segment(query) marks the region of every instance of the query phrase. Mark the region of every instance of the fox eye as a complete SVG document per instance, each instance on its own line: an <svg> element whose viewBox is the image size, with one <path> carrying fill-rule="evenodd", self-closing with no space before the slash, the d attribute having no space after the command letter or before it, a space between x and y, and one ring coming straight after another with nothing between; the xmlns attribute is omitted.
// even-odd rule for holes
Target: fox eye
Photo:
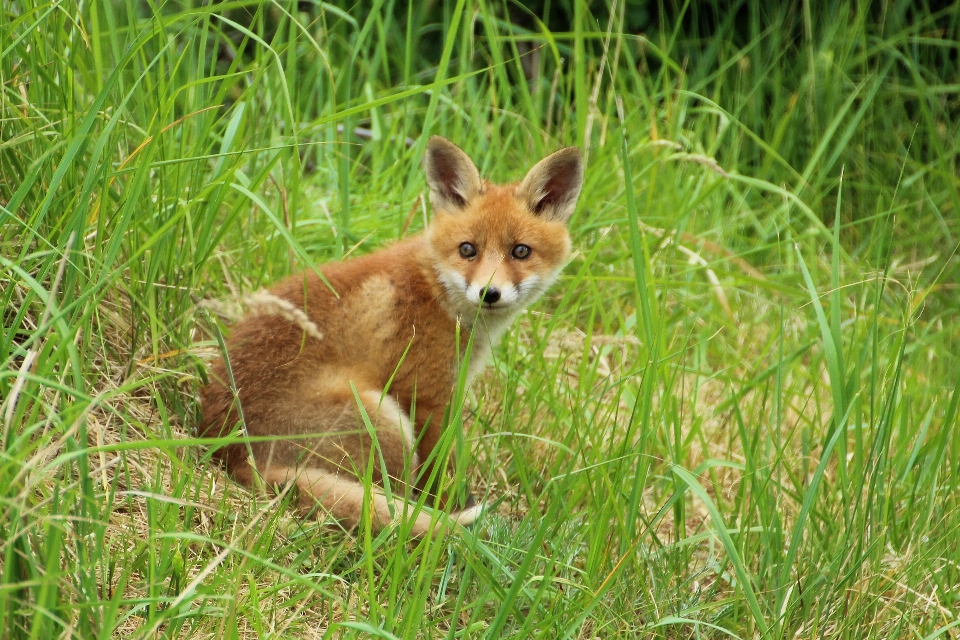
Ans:
<svg viewBox="0 0 960 640"><path fill-rule="evenodd" d="M471 258L477 256L477 249L473 244L468 242L460 243L459 249L459 253L461 257L466 258Z"/></svg>
<svg viewBox="0 0 960 640"><path fill-rule="evenodd" d="M519 244L513 247L512 256L517 259L523 260L529 257L531 253L531 248L528 246L523 244Z"/></svg>

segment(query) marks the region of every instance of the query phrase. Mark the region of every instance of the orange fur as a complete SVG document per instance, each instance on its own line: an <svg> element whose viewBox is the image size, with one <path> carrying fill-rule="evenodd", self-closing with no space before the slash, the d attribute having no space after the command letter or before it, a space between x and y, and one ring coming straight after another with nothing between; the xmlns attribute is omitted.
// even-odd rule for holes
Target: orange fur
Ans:
<svg viewBox="0 0 960 640"><path fill-rule="evenodd" d="M307 504L317 501L347 527L358 523L365 497L360 482L374 445L380 454L370 471L377 486L386 483L380 469L386 469L391 492L401 497L420 477L416 490L428 490L425 464L441 436L444 413L457 379L456 363L469 354L471 376L484 364L495 341L519 311L539 296L556 277L571 248L566 223L574 208L583 178L579 150L566 148L539 162L519 185L498 186L481 181L475 166L457 146L436 136L430 140L424 162L436 216L426 232L366 256L320 267L333 292L312 270L287 279L268 292L252 297L250 313L235 326L227 345L228 360L215 363L209 384L202 391L203 418L200 433L212 437L233 433L241 422L250 437L272 437L270 441L243 441L227 445L216 452L237 480L251 486L256 472L269 484L295 482ZM409 507L377 490L371 498L374 526L383 527ZM423 536L434 530L430 517L421 512L413 523L413 535ZM455 514L455 521L468 525L480 512L476 507ZM353 388L374 429L372 435L361 418ZM475 256L464 256L464 242L475 248ZM473 353L464 354L472 331Z"/></svg>

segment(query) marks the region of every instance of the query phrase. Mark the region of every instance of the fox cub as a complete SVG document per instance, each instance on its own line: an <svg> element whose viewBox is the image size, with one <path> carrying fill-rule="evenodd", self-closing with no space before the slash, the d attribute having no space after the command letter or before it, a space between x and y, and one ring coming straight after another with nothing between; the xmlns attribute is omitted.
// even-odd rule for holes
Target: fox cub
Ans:
<svg viewBox="0 0 960 640"><path fill-rule="evenodd" d="M251 440L229 444L216 452L236 479L250 487L257 473L268 486L294 482L305 507L318 503L346 527L357 525L366 499L360 480L368 470L377 486L389 485L389 494L376 488L368 504L374 528L383 528L408 507L400 498L408 488L429 492L431 475L441 475L430 455L440 439L444 413L456 383L458 361L469 359L468 377L473 377L489 358L492 347L516 315L545 291L564 265L571 247L566 223L574 211L583 180L582 156L576 147L561 149L536 164L519 184L495 185L482 180L473 162L460 148L442 137L432 137L427 146L423 164L435 217L425 232L368 255L319 267L329 286L311 270L285 280L266 293L253 296L248 315L236 325L227 344L227 361L216 362L201 398L203 418L199 433L210 438L230 434L242 424ZM432 533L431 516L421 511L412 525L413 536ZM480 506L471 506L452 515L456 523L471 524L480 513ZM374 430L362 420L361 406ZM465 354L472 333L471 354Z"/></svg>

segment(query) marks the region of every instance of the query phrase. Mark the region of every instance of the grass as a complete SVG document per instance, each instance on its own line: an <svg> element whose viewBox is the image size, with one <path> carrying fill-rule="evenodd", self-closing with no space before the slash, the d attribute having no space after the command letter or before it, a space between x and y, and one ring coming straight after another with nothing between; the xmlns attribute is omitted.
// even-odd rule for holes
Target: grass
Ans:
<svg viewBox="0 0 960 640"><path fill-rule="evenodd" d="M8 638L483 637L606 638L960 638L960 470L958 310L958 67L960 9L923 3L839 4L773 9L761 2L657 5L558 3L534 20L518 6L484 2L336 4L4 1L0 19L0 363L0 618ZM294 514L285 498L254 493L233 485L190 431L198 417L197 390L243 295L315 263L368 251L423 227L421 152L433 132L457 141L492 180L518 179L534 161L562 145L579 144L589 160L583 195L571 225L576 251L559 284L507 334L487 372L463 397L464 472L493 507L479 525L439 543L409 541L401 530L347 532Z"/></svg>

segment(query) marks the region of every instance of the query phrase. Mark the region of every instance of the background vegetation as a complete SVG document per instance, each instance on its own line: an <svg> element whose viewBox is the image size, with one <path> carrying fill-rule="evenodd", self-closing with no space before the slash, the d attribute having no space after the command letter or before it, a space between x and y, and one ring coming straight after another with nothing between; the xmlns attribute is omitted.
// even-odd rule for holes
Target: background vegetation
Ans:
<svg viewBox="0 0 960 640"><path fill-rule="evenodd" d="M4 0L0 14L0 297L0 623L5 638L498 637L591 638L960 638L960 471L958 311L960 8L923 2L684 3L496 2L163 2L131 0ZM518 179L534 161L562 145L579 144L588 158L586 184L572 226L576 254L553 292L519 321L463 404L469 479L493 506L479 525L440 542L406 540L402 530L347 532L292 513L285 500L238 489L209 459L209 446L191 437L198 389L243 296L309 264L367 251L422 228L426 217L419 159L429 133L457 141L493 180Z"/></svg>

